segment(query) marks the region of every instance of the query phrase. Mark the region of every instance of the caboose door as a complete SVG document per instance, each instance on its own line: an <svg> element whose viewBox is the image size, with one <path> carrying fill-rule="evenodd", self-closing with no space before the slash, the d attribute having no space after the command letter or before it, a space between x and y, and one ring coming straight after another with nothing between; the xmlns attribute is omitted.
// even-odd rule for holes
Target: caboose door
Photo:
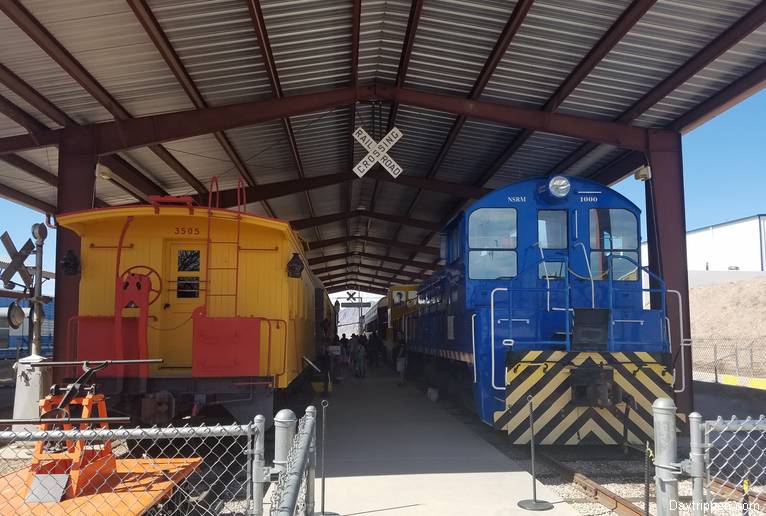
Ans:
<svg viewBox="0 0 766 516"><path fill-rule="evenodd" d="M204 242L197 240L186 241L170 241L166 243L165 281L162 310L159 319L159 339L160 357L165 360L160 369L171 374L187 374L192 367L192 350L193 330L192 311L205 303L205 285L203 277L204 265Z"/></svg>

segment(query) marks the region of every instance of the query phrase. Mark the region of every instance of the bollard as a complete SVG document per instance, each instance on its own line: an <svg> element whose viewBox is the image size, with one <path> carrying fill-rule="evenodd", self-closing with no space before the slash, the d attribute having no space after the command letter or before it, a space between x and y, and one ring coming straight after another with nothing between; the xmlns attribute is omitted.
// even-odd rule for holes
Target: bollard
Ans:
<svg viewBox="0 0 766 516"><path fill-rule="evenodd" d="M649 481L650 483L650 461L652 457L652 452L649 441L646 441L646 445L644 457L644 515L649 516L650 494Z"/></svg>
<svg viewBox="0 0 766 516"><path fill-rule="evenodd" d="M678 516L678 481L676 475L677 452L675 427L676 407L672 399L666 398L657 398L653 404L653 419L655 451L655 473L657 513L666 516Z"/></svg>
<svg viewBox="0 0 766 516"><path fill-rule="evenodd" d="M256 516L263 516L263 507L266 477L265 456L265 419L263 415L257 415L254 419L254 424L256 432L252 466L252 475L253 509L252 514Z"/></svg>
<svg viewBox="0 0 766 516"><path fill-rule="evenodd" d="M274 452L274 465L277 472L281 473L286 470L287 458L290 450L292 446L296 430L297 417L293 411L288 409L283 409L278 412L274 418L275 437Z"/></svg>
<svg viewBox="0 0 766 516"><path fill-rule="evenodd" d="M530 440L531 462L532 490L533 495L532 499L527 499L519 501L517 504L522 509L533 511L543 511L553 509L553 505L549 502L537 499L536 488L535 455L534 428L534 422L532 397L530 394L527 398L529 409L529 420Z"/></svg>
<svg viewBox="0 0 766 516"><path fill-rule="evenodd" d="M306 514L313 514L315 505L315 487L316 465L316 424L314 424L309 448L309 462L307 475L306 498ZM306 408L306 416L314 420L315 423L317 413L316 409L313 405Z"/></svg>
<svg viewBox="0 0 766 516"><path fill-rule="evenodd" d="M705 465L705 448L703 443L704 435L704 430L702 421L702 417L698 412L694 412L689 415L690 433L690 470L692 481L692 516L704 516L704 487Z"/></svg>
<svg viewBox="0 0 766 516"><path fill-rule="evenodd" d="M317 513L314 513L314 516L339 516L338 513L328 512L325 509L325 447L326 425L326 410L329 405L328 400L322 400L321 404L322 408L322 424L321 449L321 454L322 458L321 463L321 512Z"/></svg>

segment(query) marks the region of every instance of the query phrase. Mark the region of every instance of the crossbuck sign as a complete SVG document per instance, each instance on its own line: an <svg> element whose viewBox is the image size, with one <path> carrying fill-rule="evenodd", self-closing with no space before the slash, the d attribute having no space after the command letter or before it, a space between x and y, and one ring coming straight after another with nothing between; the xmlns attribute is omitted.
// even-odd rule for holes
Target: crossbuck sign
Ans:
<svg viewBox="0 0 766 516"><path fill-rule="evenodd" d="M402 133L395 127L379 142L375 142L372 138L363 128L359 127L354 131L353 136L369 153L352 169L361 179L376 163L380 163L395 179L404 171L387 153L396 142L402 137Z"/></svg>

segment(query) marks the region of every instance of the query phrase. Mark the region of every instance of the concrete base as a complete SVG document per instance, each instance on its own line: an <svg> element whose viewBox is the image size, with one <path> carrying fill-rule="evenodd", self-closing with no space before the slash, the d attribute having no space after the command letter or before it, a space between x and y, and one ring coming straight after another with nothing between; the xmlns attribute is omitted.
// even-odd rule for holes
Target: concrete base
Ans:
<svg viewBox="0 0 766 516"><path fill-rule="evenodd" d="M326 461L326 508L342 515L362 514L415 516L458 515L504 516L524 513L517 504L522 500L531 498L531 476L522 466L509 459L438 405L429 401L422 393L409 386L397 387L397 377L373 372L364 379L351 379L338 386L330 398L327 410ZM578 514L544 485L538 485L537 496L554 504L550 514L573 515ZM318 507L321 494L321 479L317 478L316 490ZM317 471L319 477L321 470L321 456ZM317 444L321 452L321 434Z"/></svg>
<svg viewBox="0 0 766 516"><path fill-rule="evenodd" d="M15 364L16 372L16 385L14 398L13 419L33 418L39 418L39 401L49 393L52 382L52 373L50 368L33 367L29 364L47 361L45 357L37 355L31 355L21 359ZM34 431L38 427L34 425L13 425L13 431Z"/></svg>

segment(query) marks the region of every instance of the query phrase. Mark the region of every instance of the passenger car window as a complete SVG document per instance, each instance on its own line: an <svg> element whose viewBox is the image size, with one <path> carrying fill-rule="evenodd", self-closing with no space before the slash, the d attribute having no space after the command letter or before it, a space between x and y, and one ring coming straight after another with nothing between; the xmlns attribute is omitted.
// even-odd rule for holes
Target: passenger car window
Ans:
<svg viewBox="0 0 766 516"><path fill-rule="evenodd" d="M517 219L516 208L482 208L473 212L469 218L469 247L483 249L515 249L517 245Z"/></svg>
<svg viewBox="0 0 766 516"><path fill-rule="evenodd" d="M542 249L563 249L567 248L567 212L564 210L540 210L538 213L538 242Z"/></svg>

